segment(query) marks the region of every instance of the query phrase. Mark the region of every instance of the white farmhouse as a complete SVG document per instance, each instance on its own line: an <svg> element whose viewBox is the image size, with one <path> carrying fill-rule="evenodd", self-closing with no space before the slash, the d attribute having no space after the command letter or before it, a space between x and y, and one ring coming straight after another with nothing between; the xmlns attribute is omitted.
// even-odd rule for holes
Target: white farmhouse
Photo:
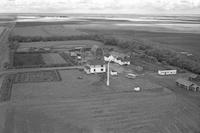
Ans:
<svg viewBox="0 0 200 133"><path fill-rule="evenodd" d="M106 65L104 61L102 60L92 60L88 61L86 66L84 67L84 71L88 74L98 73L102 73L106 72Z"/></svg>

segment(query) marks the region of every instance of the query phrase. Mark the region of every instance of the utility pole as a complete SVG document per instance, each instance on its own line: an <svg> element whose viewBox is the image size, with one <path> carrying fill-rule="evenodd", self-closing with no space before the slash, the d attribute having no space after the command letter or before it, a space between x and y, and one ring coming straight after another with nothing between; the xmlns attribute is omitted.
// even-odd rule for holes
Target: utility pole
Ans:
<svg viewBox="0 0 200 133"><path fill-rule="evenodd" d="M110 62L109 60L107 67L107 86L111 85L110 84L110 79L109 78L110 74L109 69Z"/></svg>

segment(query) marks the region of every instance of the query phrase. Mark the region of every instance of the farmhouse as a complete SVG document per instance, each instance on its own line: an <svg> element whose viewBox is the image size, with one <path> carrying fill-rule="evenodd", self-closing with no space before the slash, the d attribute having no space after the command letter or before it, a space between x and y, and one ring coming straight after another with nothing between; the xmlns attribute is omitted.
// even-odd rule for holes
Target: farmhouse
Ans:
<svg viewBox="0 0 200 133"><path fill-rule="evenodd" d="M177 70L159 70L158 73L160 75L173 75L177 74Z"/></svg>
<svg viewBox="0 0 200 133"><path fill-rule="evenodd" d="M98 73L102 73L106 72L106 66L104 61L102 60L90 60L86 63L88 64L84 67L84 71L88 74Z"/></svg>
<svg viewBox="0 0 200 133"><path fill-rule="evenodd" d="M188 90L199 91L200 91L200 86L192 82L187 80L188 79L177 79L176 82L177 86L181 86L180 87Z"/></svg>

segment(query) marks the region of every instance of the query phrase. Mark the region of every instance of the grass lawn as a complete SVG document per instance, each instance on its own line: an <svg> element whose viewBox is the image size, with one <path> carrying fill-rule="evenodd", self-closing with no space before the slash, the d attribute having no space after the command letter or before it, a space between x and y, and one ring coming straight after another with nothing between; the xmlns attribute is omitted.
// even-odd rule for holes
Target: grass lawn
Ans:
<svg viewBox="0 0 200 133"><path fill-rule="evenodd" d="M69 132L72 133L86 133L99 132L104 133L113 132L117 133L142 132L146 132L150 133L161 132L165 133L172 132L196 132L200 131L198 124L200 119L198 119L200 108L186 99L184 101L180 95L176 95L171 91L164 89L157 91L159 86L155 86L146 78L141 77L141 79L131 80L119 76L118 79L112 78L110 87L106 87L104 82L100 82L100 77L97 75L87 75L83 72L76 70L64 70L60 72L62 80L61 82L26 83L24 84L14 84L13 87L11 102L13 103L12 108L7 114L6 127L5 131L10 131L18 133L29 133L33 132L52 133L58 132L63 133ZM124 91L135 85L137 83L143 86L144 90L138 93L136 92ZM78 79L79 75L83 77L83 79ZM148 91L150 90L154 90L156 87L155 91Z"/></svg>

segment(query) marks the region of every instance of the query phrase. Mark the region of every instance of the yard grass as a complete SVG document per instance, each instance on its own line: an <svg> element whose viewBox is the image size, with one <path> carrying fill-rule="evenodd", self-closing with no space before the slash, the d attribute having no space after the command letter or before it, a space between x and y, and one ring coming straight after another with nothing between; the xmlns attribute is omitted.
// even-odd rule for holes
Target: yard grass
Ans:
<svg viewBox="0 0 200 133"><path fill-rule="evenodd" d="M62 78L62 82L46 82L38 83L14 84L11 101L15 103L13 107L15 111L9 113L8 116L13 116L14 119L9 119L6 127L17 133L25 132L30 133L36 131L43 131L44 133L55 132L63 133L67 132L82 133L100 132L104 133L113 132L117 133L142 132L146 132L150 133L161 132L163 133L184 131L189 132L196 132L200 131L198 124L200 122L199 113L200 108L194 103L179 95L175 95L174 92L168 90L162 89L158 91L147 91L160 86L155 86L146 78L143 82L142 78L137 80L121 79L121 76L117 77L120 78L114 82L115 79L111 79L111 86L107 87L104 82L96 83L100 81L99 75L87 75L84 73L77 70L64 70L60 72ZM144 87L151 87L141 92L127 92L127 84L133 86L138 82L144 83ZM78 79L79 75L83 77L83 79ZM126 82L118 82L122 80L126 80Z"/></svg>
<svg viewBox="0 0 200 133"><path fill-rule="evenodd" d="M39 53L15 53L14 56L14 64L13 62L14 67L23 67L36 66L45 65L45 62L44 62L41 54Z"/></svg>

